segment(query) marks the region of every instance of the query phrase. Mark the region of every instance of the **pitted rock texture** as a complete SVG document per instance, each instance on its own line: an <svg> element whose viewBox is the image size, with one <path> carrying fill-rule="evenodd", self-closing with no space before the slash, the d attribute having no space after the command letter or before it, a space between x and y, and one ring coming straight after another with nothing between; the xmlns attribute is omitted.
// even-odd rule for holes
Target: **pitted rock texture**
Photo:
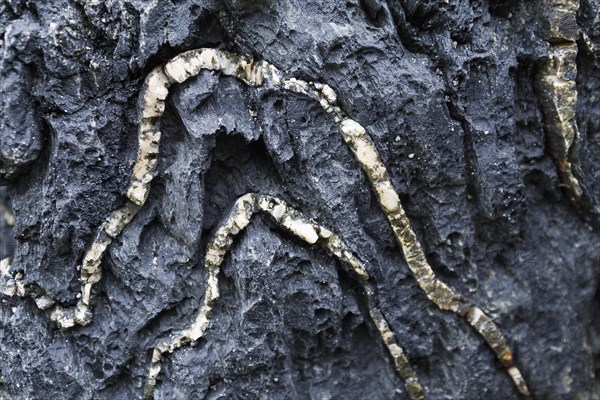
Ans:
<svg viewBox="0 0 600 400"><path fill-rule="evenodd" d="M600 391L599 235L563 193L557 170L547 150L541 107L535 88L536 71L549 53L543 23L546 2L393 1L363 0L340 2L160 1L55 1L50 4L0 0L1 68L2 96L0 152L11 155L15 171L0 194L14 213L14 230L0 215L1 256L14 256L13 267L64 304L75 304L79 273L76 269L99 224L113 210L123 205L137 150L138 98L146 73L172 56L191 48L216 47L264 60L300 78L328 83L336 90L343 108L370 132L430 261L438 276L486 310L505 332L535 399L599 399ZM252 191L274 195L340 233L363 260L378 285L380 305L431 399L454 398L481 399L518 398L512 383L483 342L463 320L432 305L414 281L364 175L331 120L313 100L288 93L248 87L233 79L205 72L172 90L162 122L162 147L148 202L113 244L103 262L104 273L91 325L61 332L29 299L3 298L0 309L0 396L16 399L141 398L151 352L158 339L187 326L202 300L205 276L201 261L208 235L238 196ZM241 234L223 265L220 299L204 339L165 358L156 391L156 398L350 398L407 398L374 329L364 318L357 286L324 251L306 246L265 220L257 219ZM577 119L580 134L573 151L577 177L597 204L600 197L600 1L582 0L578 10Z"/></svg>

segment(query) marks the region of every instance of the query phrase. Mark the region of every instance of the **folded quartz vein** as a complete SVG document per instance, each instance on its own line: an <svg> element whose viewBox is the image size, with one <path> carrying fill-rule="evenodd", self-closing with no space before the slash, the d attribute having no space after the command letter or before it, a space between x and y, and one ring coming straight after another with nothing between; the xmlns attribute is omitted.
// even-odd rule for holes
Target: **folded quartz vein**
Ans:
<svg viewBox="0 0 600 400"><path fill-rule="evenodd" d="M259 211L268 214L280 226L295 236L309 244L318 244L327 250L343 263L349 265L364 287L370 316L380 334L385 345L394 362L398 374L404 379L406 388L412 400L425 399L424 390L403 351L396 341L395 336L384 317L377 307L374 298L374 288L362 263L347 247L341 238L331 231L306 217L283 201L275 197L251 193L243 196L237 200L228 216L219 226L207 246L204 261L207 276L203 304L187 329L174 333L157 344L152 355L152 362L145 390L145 398L152 399L157 378L161 368L161 362L164 352L171 352L185 344L197 340L203 336L210 323L212 307L219 296L218 277L220 267L235 237L249 224L252 217Z"/></svg>
<svg viewBox="0 0 600 400"><path fill-rule="evenodd" d="M11 276L6 267L3 273L3 293L24 295L30 293L40 308L48 310L52 319L63 328L88 324L92 318L93 285L101 279L101 261L111 242L133 218L146 201L156 169L160 139L160 118L164 112L170 85L181 83L205 70L210 70L239 79L250 86L260 86L302 94L315 99L332 118L339 128L342 136L366 174L369 180L413 275L429 299L441 309L455 312L464 318L485 340L505 367L520 393L525 397L529 397L529 390L519 370L514 363L512 353L502 333L489 316L437 278L428 262L403 208L385 167L372 140L361 125L339 107L335 91L327 84L305 81L290 77L266 61L254 61L245 57L214 49L208 48L188 51L178 55L165 64L156 68L148 75L142 92L137 157L127 194L127 202L123 207L111 213L100 227L95 240L84 257L81 267L81 291L76 307L62 307L35 288L26 289L21 282L22 276ZM218 268L228 247L221 244L220 240L229 241L234 231L243 229L253 211L260 210L268 213L286 229L310 244L325 240L327 230L301 217L280 200L258 195L249 195L238 200L233 217L220 226L204 257L208 275L204 304L189 329L165 341L159 343L154 351L146 393L150 398L160 369L160 361L164 351L171 351L184 343L201 337L208 326L211 305L218 296L217 279ZM413 399L424 398L424 393L385 320L369 299L370 313ZM336 252L330 249L341 261L349 264L359 276L367 277L366 272L358 260L348 251Z"/></svg>

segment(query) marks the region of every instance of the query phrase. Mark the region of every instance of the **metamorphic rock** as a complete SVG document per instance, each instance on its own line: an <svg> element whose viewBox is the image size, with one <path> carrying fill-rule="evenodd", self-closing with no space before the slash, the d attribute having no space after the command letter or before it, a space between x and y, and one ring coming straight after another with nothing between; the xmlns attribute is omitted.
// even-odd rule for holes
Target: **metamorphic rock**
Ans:
<svg viewBox="0 0 600 400"><path fill-rule="evenodd" d="M599 0L471 1L360 0L344 2L210 0L144 3L140 0L35 2L0 0L0 184L0 399L199 398L600 399L600 101L600 4Z"/></svg>

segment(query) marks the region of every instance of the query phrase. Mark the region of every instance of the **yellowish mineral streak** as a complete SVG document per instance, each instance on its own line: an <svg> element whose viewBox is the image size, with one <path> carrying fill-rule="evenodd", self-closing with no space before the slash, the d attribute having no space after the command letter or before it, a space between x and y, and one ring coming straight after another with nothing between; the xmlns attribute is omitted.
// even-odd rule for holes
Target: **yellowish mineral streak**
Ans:
<svg viewBox="0 0 600 400"><path fill-rule="evenodd" d="M210 70L238 78L249 85L288 90L314 98L339 126L342 135L370 180L381 206L404 253L408 266L429 299L442 309L456 312L463 316L487 342L507 369L518 389L524 395L528 395L528 389L519 371L513 363L512 354L502 334L490 318L437 278L427 261L374 144L363 127L340 108L335 91L328 85L284 77L278 69L266 62L255 62L247 58L214 49L197 49L180 54L163 66L156 67L147 77L143 92L139 135L139 150L127 194L128 200L125 206L113 212L101 226L95 240L84 257L81 272L82 287L77 306L66 308L57 305L37 289L28 291L35 298L43 298L37 305L50 312L52 318L63 328L88 324L91 320L92 286L101 279L101 260L111 242L132 219L147 199L151 182L155 173L160 137L159 120L163 113L169 85L183 82L203 70ZM239 212L236 220L220 228L206 254L207 272L207 291L203 306L190 331L173 336L190 341L201 336L208 325L210 306L218 295L216 266L221 262L226 250L223 240L232 232L243 227L246 222L245 213ZM294 212L285 213L286 207L267 211L286 229L309 243L319 242L329 232L317 226L294 219ZM391 333L387 324L382 325L378 312L370 311L397 366L408 366L407 362L398 347L394 347L389 340ZM154 353L149 385L153 386L160 367L159 361L162 353L180 346L183 340L173 339L159 343ZM331 251L343 261L350 264L359 275L366 274L351 253L332 247ZM19 284L22 275L4 279L11 282L2 288L7 292L24 295L26 291ZM405 377L409 394L416 377L398 370ZM421 398L422 389L416 390L413 398ZM269 204L281 204L272 198Z"/></svg>
<svg viewBox="0 0 600 400"><path fill-rule="evenodd" d="M282 81L282 87L293 92L305 94L316 99L327 113L331 114L338 125L343 137L368 177L377 196L382 209L387 217L394 234L403 252L408 265L418 283L429 299L442 309L455 312L466 318L470 324L484 339L495 353L500 362L504 365L520 393L526 398L530 395L526 383L519 370L514 364L513 356L506 340L497 326L489 316L485 315L481 309L475 306L438 279L428 262L403 208L398 195L392 185L391 180L374 144L364 128L356 121L350 118L337 104L337 94L327 85L309 83L292 78Z"/></svg>
<svg viewBox="0 0 600 400"><path fill-rule="evenodd" d="M161 133L159 122L165 108L165 102L170 84L179 83L199 73L202 69L213 70L238 78L250 85L261 85L263 76L272 77L273 83L277 80L275 68L264 63L254 64L251 60L212 49L202 49L182 54L176 57L166 65L155 68L147 77L142 91L140 121L138 135L138 152L129 186L127 190L127 200L124 206L112 212L99 228L95 239L84 256L80 270L81 291L75 306L64 307L47 297L37 285L25 285L21 282L24 274L20 273L9 279L9 271L3 276L1 286L3 293L12 293L16 295L33 297L39 307L47 311L52 319L64 330L77 325L88 325L92 319L93 286L101 279L101 261L112 241L134 217L148 197L151 182L155 174Z"/></svg>
<svg viewBox="0 0 600 400"><path fill-rule="evenodd" d="M350 266L365 288L370 315L389 353L393 359L397 372L405 381L407 391L412 400L425 399L424 391L416 375L402 349L397 343L394 334L374 301L374 292L366 270L361 262L348 248L340 237L307 217L281 200L271 196L252 194L246 194L237 200L227 218L218 228L207 246L204 262L207 275L203 304L190 326L186 329L173 334L168 338L159 342L153 352L151 365L145 390L145 396L148 400L153 397L157 377L161 369L161 362L164 352L171 352L185 344L197 340L203 336L210 323L212 307L219 296L218 281L219 269L233 241L233 238L245 228L256 213L261 212L268 214L280 227L309 244L317 244L326 249L341 261Z"/></svg>
<svg viewBox="0 0 600 400"><path fill-rule="evenodd" d="M576 60L578 49L576 41L580 35L579 28L575 17L580 3L574 0L545 0L543 10L545 11L546 37L549 46L547 58L543 60L538 71L536 85L541 104L548 147L555 162L563 185L567 191L571 201L580 208L584 191L580 183L574 174L571 158L571 147L579 135L576 120L577 88L576 89L577 64Z"/></svg>
<svg viewBox="0 0 600 400"><path fill-rule="evenodd" d="M12 257L8 257L0 260L0 293L6 296L14 296L18 294L16 282L16 278L11 274L10 269L12 262Z"/></svg>
<svg viewBox="0 0 600 400"><path fill-rule="evenodd" d="M51 319L57 323L60 328L67 329L77 325L86 325L92 321L91 307L92 293L92 286L101 279L101 270L100 266L102 258L112 241L122 230L133 217L139 208L136 204L129 204L113 212L101 226L92 245L85 255L82 263L80 279L82 284L81 291L75 306L65 307L58 304L44 293L37 285L24 285L23 280L23 274L19 272L14 277L10 274L8 266L4 268L1 275L0 290L3 294L11 296L31 296L39 308L49 313ZM3 265L10 265L11 259L2 260Z"/></svg>

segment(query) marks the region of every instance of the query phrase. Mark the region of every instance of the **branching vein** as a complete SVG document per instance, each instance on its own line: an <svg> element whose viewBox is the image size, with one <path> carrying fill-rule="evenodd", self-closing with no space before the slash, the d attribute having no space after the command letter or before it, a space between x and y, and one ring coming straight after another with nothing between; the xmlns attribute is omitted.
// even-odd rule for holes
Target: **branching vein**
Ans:
<svg viewBox="0 0 600 400"><path fill-rule="evenodd" d="M84 257L81 267L81 294L75 307L61 307L37 288L27 287L21 283L22 276L10 274L7 267L3 267L2 292L9 295L32 295L39 307L49 311L51 318L63 328L88 324L92 318L93 285L101 279L101 261L111 242L133 218L146 201L156 169L161 133L159 123L171 85L181 83L206 69L237 78L250 86L259 86L302 94L316 100L326 112L331 115L341 134L367 176L413 275L428 298L441 309L454 312L465 318L468 322L485 340L505 367L520 393L525 397L529 396L527 385L515 364L506 340L493 320L478 308L437 278L428 262L403 208L386 169L371 138L363 127L338 105L336 92L326 84L304 81L290 77L265 61L256 62L245 57L214 49L196 49L178 55L165 64L154 69L148 76L144 86L138 138L139 148L125 206L111 213L99 230L95 240ZM162 354L201 337L208 326L211 307L218 296L217 278L218 269L234 235L245 227L253 213L260 210L269 214L282 226L296 236L311 244L318 242L326 247L338 258L352 267L354 271L366 281L367 274L359 260L347 250L338 236L307 219L278 199L259 195L247 195L238 200L230 217L218 229L205 254L205 266L208 275L203 306L188 329L158 344L154 351L147 389L147 393L153 388L159 372ZM382 315L374 305L371 292L367 284L370 313L395 363L398 372L405 381L409 393L413 399L424 398L424 393L412 369ZM327 247L334 242L338 247Z"/></svg>

